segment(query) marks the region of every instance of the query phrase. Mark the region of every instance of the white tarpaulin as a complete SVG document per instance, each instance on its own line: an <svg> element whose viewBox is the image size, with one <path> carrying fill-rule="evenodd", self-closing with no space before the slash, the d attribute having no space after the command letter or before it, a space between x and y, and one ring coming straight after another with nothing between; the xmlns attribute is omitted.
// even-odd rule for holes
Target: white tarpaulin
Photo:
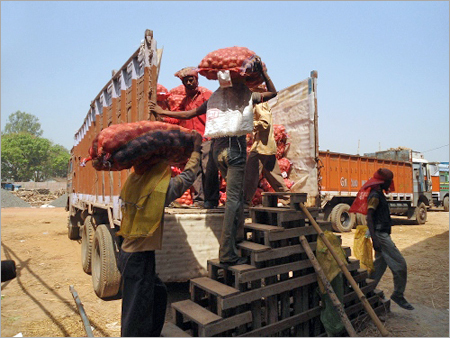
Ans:
<svg viewBox="0 0 450 338"><path fill-rule="evenodd" d="M292 169L289 178L296 183L291 189L292 192L308 193L308 206L314 206L318 193L317 164L315 160L316 156L316 120L315 93L312 89L314 78L309 78L301 82L279 91L277 97L269 101L269 105L271 106L274 124L279 124L284 126L288 135L288 142L290 145L285 155L292 163Z"/></svg>

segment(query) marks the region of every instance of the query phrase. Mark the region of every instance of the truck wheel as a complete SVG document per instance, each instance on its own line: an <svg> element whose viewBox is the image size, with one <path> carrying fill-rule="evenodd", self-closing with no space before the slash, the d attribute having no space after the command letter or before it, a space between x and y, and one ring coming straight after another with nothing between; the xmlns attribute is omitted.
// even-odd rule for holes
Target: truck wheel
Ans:
<svg viewBox="0 0 450 338"><path fill-rule="evenodd" d="M330 217L333 229L337 232L349 232L354 227L355 223L355 214L349 212L350 206L344 203L340 203L335 206L332 210Z"/></svg>
<svg viewBox="0 0 450 338"><path fill-rule="evenodd" d="M107 226L102 224L97 227L94 239L92 262L92 278L94 290L98 297L105 298L116 296L119 291L120 286L121 276L117 266L116 255L117 247Z"/></svg>
<svg viewBox="0 0 450 338"><path fill-rule="evenodd" d="M68 238L71 240L76 240L80 239L80 229L79 224L76 220L76 217L72 216L70 216L68 220Z"/></svg>
<svg viewBox="0 0 450 338"><path fill-rule="evenodd" d="M92 216L88 215L85 220L82 229L81 236L82 240L81 247L81 255L83 271L89 274L91 273L91 265L92 245L95 233L94 227L92 223Z"/></svg>
<svg viewBox="0 0 450 338"><path fill-rule="evenodd" d="M419 225L424 224L427 220L427 210L426 205L422 202L416 207L415 212L415 223Z"/></svg>
<svg viewBox="0 0 450 338"><path fill-rule="evenodd" d="M366 215L359 213L357 213L356 216L356 224L359 225L367 225L367 222Z"/></svg>
<svg viewBox="0 0 450 338"><path fill-rule="evenodd" d="M443 201L444 211L448 212L449 210L449 198L450 197L446 196Z"/></svg>

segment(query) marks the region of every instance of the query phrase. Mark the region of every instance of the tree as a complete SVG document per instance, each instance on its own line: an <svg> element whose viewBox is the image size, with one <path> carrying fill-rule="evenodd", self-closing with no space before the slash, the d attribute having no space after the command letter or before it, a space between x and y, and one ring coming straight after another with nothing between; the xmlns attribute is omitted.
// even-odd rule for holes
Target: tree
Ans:
<svg viewBox="0 0 450 338"><path fill-rule="evenodd" d="M31 114L25 112L17 111L8 117L8 121L5 125L5 134L22 133L28 133L32 135L40 137L43 133L41 126L37 117Z"/></svg>
<svg viewBox="0 0 450 338"><path fill-rule="evenodd" d="M1 146L2 158L1 162L2 178L17 181L27 181L32 180L36 182L43 181L49 178L56 177L65 177L67 174L67 165L70 155L68 151L63 147L59 145L53 145L50 140L32 135L28 133L15 133L13 134L6 134L1 136Z"/></svg>
<svg viewBox="0 0 450 338"><path fill-rule="evenodd" d="M68 150L64 147L60 145L56 144L51 146L49 150L49 156L46 167L48 171L47 172L47 177L66 177L68 169L68 163L70 158L70 154Z"/></svg>

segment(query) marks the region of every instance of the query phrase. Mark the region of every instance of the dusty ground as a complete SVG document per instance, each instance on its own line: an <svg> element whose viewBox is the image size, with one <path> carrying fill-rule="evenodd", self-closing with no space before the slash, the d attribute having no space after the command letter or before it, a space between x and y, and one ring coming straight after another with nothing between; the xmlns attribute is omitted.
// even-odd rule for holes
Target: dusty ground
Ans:
<svg viewBox="0 0 450 338"><path fill-rule="evenodd" d="M72 284L80 297L90 321L95 336L120 336L120 300L103 301L96 296L92 288L91 277L82 271L80 243L68 239L66 230L67 214L63 208L48 209L28 208L7 208L1 210L1 259L14 259L17 265L18 278L1 284L1 337L12 336L21 333L25 336L49 337L64 336L85 336L82 322L68 286ZM430 337L449 336L449 214L444 212L430 212L426 225L417 226L403 222L394 227L392 237L407 260L409 272L406 298L417 308L413 311L406 311L393 304L385 322L387 328L393 336ZM169 285L169 301L175 301L187 297L187 283ZM379 286L389 298L392 291L392 274L388 270ZM352 246L354 233L347 233L342 235L344 245ZM377 336L378 332L372 326L362 333L367 336Z"/></svg>

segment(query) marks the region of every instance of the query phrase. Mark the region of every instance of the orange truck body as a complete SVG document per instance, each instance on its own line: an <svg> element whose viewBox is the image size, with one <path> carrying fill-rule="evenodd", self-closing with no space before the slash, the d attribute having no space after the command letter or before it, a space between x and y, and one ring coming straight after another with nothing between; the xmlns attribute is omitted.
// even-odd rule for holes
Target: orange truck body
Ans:
<svg viewBox="0 0 450 338"><path fill-rule="evenodd" d="M344 196L355 196L364 183L373 176L373 174L377 169L382 167L390 169L394 174L395 191L390 195L394 199L411 199L413 194L413 170L411 162L387 160L363 156L353 155L331 152L320 151L319 156L320 162L319 166L323 166L320 171L321 177L320 187L322 194L327 193L331 193Z"/></svg>

